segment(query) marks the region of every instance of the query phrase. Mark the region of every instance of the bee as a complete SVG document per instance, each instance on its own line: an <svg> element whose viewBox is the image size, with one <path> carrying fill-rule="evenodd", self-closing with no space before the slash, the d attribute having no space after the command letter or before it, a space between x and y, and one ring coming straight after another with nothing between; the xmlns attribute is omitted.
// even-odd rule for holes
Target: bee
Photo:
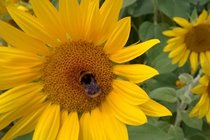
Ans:
<svg viewBox="0 0 210 140"><path fill-rule="evenodd" d="M80 77L80 83L83 87L85 91L86 95L92 98L94 98L100 95L101 91L101 89L96 80L94 75L90 72L81 72Z"/></svg>

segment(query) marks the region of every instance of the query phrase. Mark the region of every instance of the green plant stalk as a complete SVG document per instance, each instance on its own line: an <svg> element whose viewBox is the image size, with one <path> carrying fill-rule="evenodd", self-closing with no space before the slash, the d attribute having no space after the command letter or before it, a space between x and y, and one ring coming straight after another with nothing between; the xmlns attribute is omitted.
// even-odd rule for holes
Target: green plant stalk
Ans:
<svg viewBox="0 0 210 140"><path fill-rule="evenodd" d="M158 4L157 0L153 0L152 3L153 3L154 13L153 22L155 26L154 31L155 38L157 35L157 31L156 26L158 23L158 10L159 12L158 8Z"/></svg>
<svg viewBox="0 0 210 140"><path fill-rule="evenodd" d="M182 99L181 102L178 100L177 101L177 115L175 121L174 126L180 126L181 122L182 122L182 118L181 114L184 110L185 112L186 106L187 108L187 103L185 103ZM199 73L197 75L190 84L186 85L184 95L191 97L192 95L191 89L197 84L202 74L202 70L200 69Z"/></svg>

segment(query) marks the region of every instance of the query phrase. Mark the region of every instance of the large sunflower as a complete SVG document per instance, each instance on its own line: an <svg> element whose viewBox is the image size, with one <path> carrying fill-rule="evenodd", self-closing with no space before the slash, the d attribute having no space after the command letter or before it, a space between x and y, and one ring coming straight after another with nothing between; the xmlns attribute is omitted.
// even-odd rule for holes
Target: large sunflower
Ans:
<svg viewBox="0 0 210 140"><path fill-rule="evenodd" d="M0 90L8 90L0 96L0 130L15 121L14 125L1 140L7 140L34 131L33 140L52 140L56 139L61 140L93 139L97 140L102 139L116 140L117 139L124 140L128 139L126 124L131 125L140 125L146 123L147 119L145 115L154 116L162 116L171 115L170 111L163 106L154 101L149 98L143 89L135 85L158 74L156 70L148 66L140 64L120 64L129 61L142 54L154 45L160 42L154 39L142 43L129 46L124 48L129 36L130 28L130 16L119 20L118 17L123 0L106 0L100 8L99 5L99 0L81 0L80 4L77 0L59 0L59 11L47 0L31 0L35 16L29 14L11 7L8 8L9 13L23 31L17 29L0 20L0 35L13 47L0 47Z"/></svg>
<svg viewBox="0 0 210 140"><path fill-rule="evenodd" d="M210 62L210 15L208 15L207 11L203 10L203 11L196 20L190 23L185 19L180 17L176 17L175 16L174 21L182 27L177 27L171 30L165 31L164 30L163 34L171 38L167 41L167 45L164 49L165 52L170 52L168 57L172 58L172 62L173 64L178 63L179 68L180 67L184 65L188 59L189 58L191 66L192 71L193 73L197 70L199 62L201 63L205 61L206 61Z"/></svg>
<svg viewBox="0 0 210 140"><path fill-rule="evenodd" d="M199 80L199 84L192 89L192 92L196 94L200 95L200 97L199 101L196 105L192 110L190 113L190 114L191 117L198 116L196 117L201 118L205 116L208 122L210 123L210 65L209 63L205 63L204 65L204 69L205 75L200 78ZM206 65L207 64L209 65Z"/></svg>

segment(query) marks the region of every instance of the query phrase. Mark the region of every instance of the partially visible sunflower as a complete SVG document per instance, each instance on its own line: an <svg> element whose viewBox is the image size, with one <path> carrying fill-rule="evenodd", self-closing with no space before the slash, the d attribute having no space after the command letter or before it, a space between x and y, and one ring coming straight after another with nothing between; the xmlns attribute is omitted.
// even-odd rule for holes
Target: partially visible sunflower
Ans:
<svg viewBox="0 0 210 140"><path fill-rule="evenodd" d="M171 112L163 106L149 98L143 89L136 85L158 74L156 70L148 66L141 64L121 64L131 60L137 57L159 42L156 38L143 43L132 45L124 48L129 36L131 26L130 16L119 20L118 17L123 0L106 0L100 8L99 5L99 0L81 0L79 4L77 0L59 0L59 11L51 4L49 0L31 0L35 16L12 7L8 7L8 11L22 30L18 30L4 22L0 21L0 35L13 47L0 47L0 90L8 90L0 96L0 130L15 121L14 125L4 136L2 140L12 139L16 137L30 132L34 130L33 140L75 140L79 139L84 140L98 140L102 139L117 140L128 140L126 124L131 125L140 125L147 122L146 115L157 117L171 115Z"/></svg>
<svg viewBox="0 0 210 140"><path fill-rule="evenodd" d="M201 96L198 103L196 105L192 110L190 113L191 118L192 117L197 116L195 117L201 118L205 116L208 122L210 123L210 63L206 63L209 65L205 65L204 63L204 69L205 75L200 78L199 80L199 84L192 89L192 92Z"/></svg>
<svg viewBox="0 0 210 140"><path fill-rule="evenodd" d="M164 31L163 34L171 38L167 41L167 45L164 49L165 52L170 52L168 57L172 58L172 62L173 64L178 63L179 68L180 67L184 65L188 59L189 58L191 66L192 72L193 73L197 70L199 62L201 63L205 61L206 61L210 62L210 16L207 12L207 11L203 10L203 11L195 21L190 22L183 18L179 17L174 17L174 21L182 27L176 27L171 30Z"/></svg>

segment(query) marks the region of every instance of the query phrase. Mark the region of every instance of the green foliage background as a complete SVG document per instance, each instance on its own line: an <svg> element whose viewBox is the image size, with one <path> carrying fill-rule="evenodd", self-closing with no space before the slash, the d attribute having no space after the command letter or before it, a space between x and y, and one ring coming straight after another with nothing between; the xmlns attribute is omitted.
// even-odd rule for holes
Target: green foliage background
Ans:
<svg viewBox="0 0 210 140"><path fill-rule="evenodd" d="M200 97L193 95L190 91L191 87L196 84L196 76L200 76L198 71L195 75L190 75L189 61L183 68L178 68L177 65L172 65L171 62L166 53L162 52L168 38L163 36L162 32L177 25L172 19L177 16L192 20L196 18L204 8L210 13L210 0L131 0L133 1L124 0L124 8L121 13L121 17L128 16L132 16L132 30L129 43L133 43L140 40L145 41L152 38L158 38L162 42L148 51L145 55L138 58L130 63L145 63L157 69L161 74L143 83L141 86L149 93L150 97L163 104L173 112L173 116L161 118L149 118L149 122L144 125L136 127L130 126L128 127L130 140L210 140L210 126L205 119L189 118L188 114L197 102ZM178 86L175 82L179 81L184 84L182 87Z"/></svg>
<svg viewBox="0 0 210 140"><path fill-rule="evenodd" d="M178 68L177 65L172 65L171 61L163 50L164 46L166 45L167 37L163 36L162 32L177 25L173 22L172 18L176 16L182 17L193 20L198 16L203 9L206 9L210 14L210 0L124 0L123 8L121 11L120 18L128 16L132 16L132 28L130 37L127 45L141 41L145 41L149 39L156 38L160 39L161 43L152 48L145 54L129 63L144 63L157 69L161 74L145 82L139 86L143 87L152 98L166 106L173 112L173 117L153 118L149 117L149 120L147 124L140 126L128 126L129 136L130 140L210 140L210 126L205 119L189 118L188 113L196 103L200 97L191 94L189 88L196 83L196 76L199 75L199 72L194 75L190 75L190 68L188 62L183 68ZM30 140L33 134L29 134L18 138L15 140ZM180 81L185 86L178 86L175 82ZM52 0L52 3L57 7L57 0ZM8 16L5 20L9 20Z"/></svg>

